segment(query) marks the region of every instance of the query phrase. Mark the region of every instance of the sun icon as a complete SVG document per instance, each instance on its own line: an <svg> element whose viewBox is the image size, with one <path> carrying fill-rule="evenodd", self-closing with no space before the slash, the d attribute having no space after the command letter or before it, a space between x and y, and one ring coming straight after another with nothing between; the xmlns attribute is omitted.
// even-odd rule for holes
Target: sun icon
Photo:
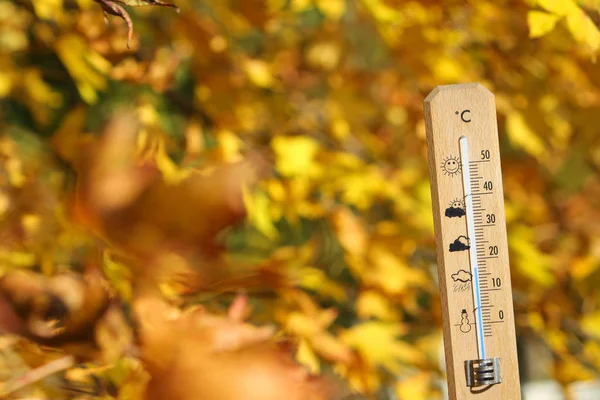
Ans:
<svg viewBox="0 0 600 400"><path fill-rule="evenodd" d="M442 169L446 175L454 176L455 175L461 173L461 164L458 158L453 156L450 156L445 159L444 160L442 164Z"/></svg>
<svg viewBox="0 0 600 400"><path fill-rule="evenodd" d="M464 201L461 199L458 198L451 201L449 207L457 209L463 209L465 208Z"/></svg>

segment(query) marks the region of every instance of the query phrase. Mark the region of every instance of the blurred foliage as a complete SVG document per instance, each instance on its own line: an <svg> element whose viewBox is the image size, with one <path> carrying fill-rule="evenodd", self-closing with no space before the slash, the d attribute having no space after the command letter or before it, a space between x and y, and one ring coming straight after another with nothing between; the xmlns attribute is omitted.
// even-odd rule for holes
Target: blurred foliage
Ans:
<svg viewBox="0 0 600 400"><path fill-rule="evenodd" d="M418 0L178 0L179 15L169 8L128 6L161 3L154 1L0 0L0 272L7 276L23 269L34 274L4 281L3 292L20 311L16 317L0 306L6 330L22 335L0 337L0 393L32 398L139 398L154 371L140 362L139 349L154 354L137 341L135 298L157 290L175 308L200 304L217 315L225 312L234 292L247 291L253 310L251 320L257 324L274 323L281 333L296 340L295 357L313 372L335 371L361 392L381 398L428 399L440 396L440 313L422 105L434 85L480 81L497 96L517 329L520 336L541 338L553 352L553 374L563 384L596 376L600 367L600 173L600 113L600 70L595 62L600 45L600 3L596 0ZM41 369L45 366L66 371L60 378ZM21 376L32 378L28 385L14 386ZM106 8L120 18L103 19ZM10 297L25 287L31 295ZM69 363L64 351L77 357Z"/></svg>

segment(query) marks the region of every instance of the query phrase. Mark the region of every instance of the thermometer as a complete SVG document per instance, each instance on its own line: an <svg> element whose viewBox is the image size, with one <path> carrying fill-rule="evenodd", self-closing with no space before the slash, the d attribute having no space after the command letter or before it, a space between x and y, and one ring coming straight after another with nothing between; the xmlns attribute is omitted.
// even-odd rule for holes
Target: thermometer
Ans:
<svg viewBox="0 0 600 400"><path fill-rule="evenodd" d="M425 100L425 116L439 276L441 296L446 364L450 399L511 400L521 399L507 240L495 102L493 94L479 83L437 86Z"/></svg>

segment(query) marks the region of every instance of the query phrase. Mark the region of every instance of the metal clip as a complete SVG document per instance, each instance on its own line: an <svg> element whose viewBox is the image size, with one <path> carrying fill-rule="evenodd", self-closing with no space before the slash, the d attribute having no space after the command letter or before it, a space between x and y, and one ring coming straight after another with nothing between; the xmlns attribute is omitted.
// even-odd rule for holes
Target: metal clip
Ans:
<svg viewBox="0 0 600 400"><path fill-rule="evenodd" d="M477 387L497 384L502 382L500 371L500 358L496 358L478 359L465 361L465 368L467 387Z"/></svg>

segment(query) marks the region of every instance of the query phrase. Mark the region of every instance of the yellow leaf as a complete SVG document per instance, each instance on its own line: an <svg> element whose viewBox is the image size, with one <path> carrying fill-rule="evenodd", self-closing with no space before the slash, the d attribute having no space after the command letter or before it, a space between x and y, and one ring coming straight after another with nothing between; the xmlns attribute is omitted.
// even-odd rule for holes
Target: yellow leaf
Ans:
<svg viewBox="0 0 600 400"><path fill-rule="evenodd" d="M158 112L154 106L150 103L141 104L137 109L138 114L141 124L145 126L155 125L159 125L160 116Z"/></svg>
<svg viewBox="0 0 600 400"><path fill-rule="evenodd" d="M369 259L373 267L365 271L363 277L365 283L375 285L379 287L388 294L393 295L404 293L409 287L426 285L427 277L421 270L407 267L403 260L384 246L374 245L369 250Z"/></svg>
<svg viewBox="0 0 600 400"><path fill-rule="evenodd" d="M131 271L128 267L113 260L111 256L106 252L103 253L103 272L106 277L119 296L128 301L132 299L133 290L132 289L132 275Z"/></svg>
<svg viewBox="0 0 600 400"><path fill-rule="evenodd" d="M578 10L578 6L574 0L537 0L537 3L539 6L547 11L557 15L558 16L565 16L574 11Z"/></svg>
<svg viewBox="0 0 600 400"><path fill-rule="evenodd" d="M344 13L346 9L346 0L316 0L316 3L319 9L332 20L339 20Z"/></svg>
<svg viewBox="0 0 600 400"><path fill-rule="evenodd" d="M596 271L600 267L600 263L597 258L591 255L588 255L584 257L578 257L572 261L572 265L570 269L570 273L575 280L579 282L583 281L591 274Z"/></svg>
<svg viewBox="0 0 600 400"><path fill-rule="evenodd" d="M336 317L337 313L332 310L321 310L310 314L299 312L290 312L286 317L286 321L285 326L288 331L298 336L309 338L322 332L331 324Z"/></svg>
<svg viewBox="0 0 600 400"><path fill-rule="evenodd" d="M132 329L122 312L118 307L112 305L105 313L102 318L95 327L94 337L97 344L101 350L101 360L105 363L113 363L120 359L132 347L134 338Z"/></svg>
<svg viewBox="0 0 600 400"><path fill-rule="evenodd" d="M90 8L94 5L94 0L77 0L77 3L79 7L83 10Z"/></svg>
<svg viewBox="0 0 600 400"><path fill-rule="evenodd" d="M416 364L424 361L424 357L422 353L413 346L405 342L398 339L398 336L404 333L405 329L401 326L397 324L389 324L380 322L370 321L356 325L341 334L342 341L358 351L364 359L375 365L380 365L392 372L398 372L401 363Z"/></svg>
<svg viewBox="0 0 600 400"><path fill-rule="evenodd" d="M33 0L32 2L35 13L40 19L45 20L55 20L60 17L63 9L63 4L62 0Z"/></svg>
<svg viewBox="0 0 600 400"><path fill-rule="evenodd" d="M337 43L330 41L326 41L322 42L317 42L308 49L306 53L307 62L313 67L317 68L321 68L328 71L332 70L337 66L341 56L341 51L340 47Z"/></svg>
<svg viewBox="0 0 600 400"><path fill-rule="evenodd" d="M307 367L312 374L318 374L320 370L320 365L318 357L314 353L305 339L300 341L296 355L296 360Z"/></svg>
<svg viewBox="0 0 600 400"><path fill-rule="evenodd" d="M325 331L310 337L310 344L316 353L321 357L332 362L338 362L348 364L352 362L352 350L337 337Z"/></svg>
<svg viewBox="0 0 600 400"><path fill-rule="evenodd" d="M14 75L13 71L9 71L3 68L0 72L0 98L7 96L11 91L14 84ZM6 67L3 64L2 67Z"/></svg>
<svg viewBox="0 0 600 400"><path fill-rule="evenodd" d="M166 152L164 142L162 139L158 141L155 156L155 160L157 167L160 171L166 183L171 184L177 184L189 177L192 172L191 169L180 168L177 164L173 162Z"/></svg>
<svg viewBox="0 0 600 400"><path fill-rule="evenodd" d="M454 58L448 57L440 57L437 55L431 62L432 67L434 75L440 82L453 83L464 79L465 70L463 66Z"/></svg>
<svg viewBox="0 0 600 400"><path fill-rule="evenodd" d="M30 267L35 265L36 259L35 255L27 252L12 251L0 250L0 268L4 268L3 264L8 264L12 266L21 267Z"/></svg>
<svg viewBox="0 0 600 400"><path fill-rule="evenodd" d="M5 161L4 167L8 176L8 180L12 186L18 187L22 187L26 181L26 177L23 170L23 164L20 159L15 157L12 157Z"/></svg>
<svg viewBox="0 0 600 400"><path fill-rule="evenodd" d="M342 285L333 280L328 278L322 270L310 267L305 267L300 270L301 277L300 286L304 288L312 290L320 294L331 298L339 302L347 300L346 294Z"/></svg>
<svg viewBox="0 0 600 400"><path fill-rule="evenodd" d="M114 367L105 373L109 378L119 389L119 398L126 399L142 399L148 382L150 378L143 365L139 359L130 357L123 357L114 364L110 365Z"/></svg>
<svg viewBox="0 0 600 400"><path fill-rule="evenodd" d="M427 372L420 372L416 374L400 380L395 386L396 393L399 399L422 400L430 399L432 395L431 391L432 379L432 375Z"/></svg>
<svg viewBox="0 0 600 400"><path fill-rule="evenodd" d="M514 111L507 115L506 128L508 137L511 143L514 147L519 148L539 159L545 159L547 156L547 151L543 142L531 129L527 124L522 114L518 112Z"/></svg>
<svg viewBox="0 0 600 400"><path fill-rule="evenodd" d="M554 29L556 24L560 17L556 15L538 11L530 11L527 16L528 20L529 34L531 38L541 37L549 33Z"/></svg>
<svg viewBox="0 0 600 400"><path fill-rule="evenodd" d="M511 229L509 236L509 248L514 255L515 265L518 271L533 281L543 286L548 287L554 284L555 278L551 270L553 258L546 254L542 253L534 243L533 233L530 228L520 227Z"/></svg>
<svg viewBox="0 0 600 400"><path fill-rule="evenodd" d="M242 142L237 135L232 132L228 130L223 130L218 132L216 136L222 153L223 160L227 162L233 162L240 161L242 158L240 151L242 146Z"/></svg>
<svg viewBox="0 0 600 400"><path fill-rule="evenodd" d="M82 106L78 106L73 108L64 116L60 126L55 132L51 139L51 143L52 147L63 159L71 161L76 160L80 151L80 145L83 141L83 137L82 132L86 116L86 109Z"/></svg>
<svg viewBox="0 0 600 400"><path fill-rule="evenodd" d="M596 341L586 341L583 346L582 353L586 355L588 360L592 362L596 368L600 368L600 344ZM575 395L574 398L578 398Z"/></svg>
<svg viewBox="0 0 600 400"><path fill-rule="evenodd" d="M544 337L549 346L555 353L560 354L569 354L568 345L568 338L565 332L561 331L557 329L549 329L544 335Z"/></svg>
<svg viewBox="0 0 600 400"><path fill-rule="evenodd" d="M45 82L42 78L41 70L36 68L32 68L25 71L23 77L25 88L27 89L28 93L35 101L41 105L56 108L60 107L62 99L60 93L54 91L52 87Z"/></svg>
<svg viewBox="0 0 600 400"><path fill-rule="evenodd" d="M535 331L533 332L542 333L545 328L545 323L543 318L539 312L532 311L527 314L527 318L529 326L530 327Z"/></svg>
<svg viewBox="0 0 600 400"><path fill-rule="evenodd" d="M556 364L552 373L557 377L559 377L562 382L585 381L589 381L595 379L597 376L597 372L583 364L577 357L569 354L563 354L561 357L561 362Z"/></svg>
<svg viewBox="0 0 600 400"><path fill-rule="evenodd" d="M270 239L274 239L278 237L278 231L273 222L271 210L271 202L267 195L259 190L252 194L244 185L242 188L243 199L247 214L248 221L260 232Z"/></svg>
<svg viewBox="0 0 600 400"><path fill-rule="evenodd" d="M308 9L312 6L312 1L310 0L291 0L291 7L293 11L297 13L300 12L306 11Z"/></svg>
<svg viewBox="0 0 600 400"><path fill-rule="evenodd" d="M596 311L586 315L582 318L580 323L581 327L586 334L597 340L600 340L600 311Z"/></svg>
<svg viewBox="0 0 600 400"><path fill-rule="evenodd" d="M104 89L107 84L106 74L110 71L110 63L100 55L89 48L85 40L80 36L73 34L66 34L58 39L56 43L56 50L57 54L66 68L74 79L81 97L88 103L95 103L98 98L97 92Z"/></svg>
<svg viewBox="0 0 600 400"><path fill-rule="evenodd" d="M377 196L381 196L389 183L382 175L380 171L376 166L363 168L363 169L338 178L334 183L341 191L343 203L353 205L362 210L366 210L370 207Z"/></svg>
<svg viewBox="0 0 600 400"><path fill-rule="evenodd" d="M49 110L60 108L62 101L62 97L60 93L56 91L42 79L42 70L35 68L29 68L23 72L22 81L23 87L27 96L27 104L36 121L44 125L48 124L50 115Z"/></svg>
<svg viewBox="0 0 600 400"><path fill-rule="evenodd" d="M365 319L373 317L386 321L392 320L396 318L395 312L390 303L384 296L377 292L372 290L361 292L356 302L356 309L359 317Z"/></svg>
<svg viewBox="0 0 600 400"><path fill-rule="evenodd" d="M392 7L387 6L382 0L363 0L364 4L372 14L374 18L381 22L398 23L403 20L402 15L400 12Z"/></svg>
<svg viewBox="0 0 600 400"><path fill-rule="evenodd" d="M582 9L576 9L576 10L567 15L567 25L569 30L575 39L579 42L587 45L595 53L600 47L600 32L593 21L588 16Z"/></svg>
<svg viewBox="0 0 600 400"><path fill-rule="evenodd" d="M315 171L315 164L314 160L316 155L319 150L319 143L315 140L311 138L303 136L290 137L278 136L272 140L272 146L276 156L276 164L278 172L284 176L288 177L297 176L311 176Z"/></svg>
<svg viewBox="0 0 600 400"><path fill-rule="evenodd" d="M340 208L332 213L332 221L335 232L342 247L346 252L360 257L365 255L368 243L368 236L363 221L348 208Z"/></svg>
<svg viewBox="0 0 600 400"><path fill-rule="evenodd" d="M247 60L244 64L244 69L248 77L252 83L259 87L268 88L272 86L274 82L274 80L268 64L262 60Z"/></svg>
<svg viewBox="0 0 600 400"><path fill-rule="evenodd" d="M9 196L5 193L4 192L0 192L0 220L4 220L6 213L9 209L11 205L11 201Z"/></svg>

